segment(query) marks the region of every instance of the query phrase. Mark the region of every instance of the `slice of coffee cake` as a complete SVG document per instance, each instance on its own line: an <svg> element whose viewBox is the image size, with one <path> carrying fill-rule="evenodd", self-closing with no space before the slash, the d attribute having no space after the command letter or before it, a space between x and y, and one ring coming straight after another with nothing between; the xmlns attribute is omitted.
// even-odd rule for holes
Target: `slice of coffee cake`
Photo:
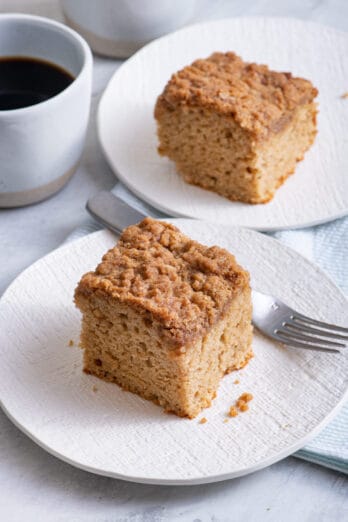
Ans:
<svg viewBox="0 0 348 522"><path fill-rule="evenodd" d="M273 198L276 190L294 170L296 165L313 142L316 134L316 105L313 101L318 92L308 80L294 77L290 74L271 71L267 66L244 62L234 53L215 53L206 59L198 60L174 74L157 100L155 111L159 141L159 153L168 157L175 162L177 170L186 182L197 185L231 199L251 203L264 203Z"/></svg>
<svg viewBox="0 0 348 522"><path fill-rule="evenodd" d="M245 365L252 354L251 295L248 273L241 268L230 253L219 247L206 247L188 238L172 225L147 218L140 223L126 228L115 247L105 254L96 270L83 276L75 291L75 301L83 316L81 342L84 352L84 370L104 379L115 382L124 388L158 404L180 416L195 417L204 407L208 407L215 396L220 380L224 374Z"/></svg>

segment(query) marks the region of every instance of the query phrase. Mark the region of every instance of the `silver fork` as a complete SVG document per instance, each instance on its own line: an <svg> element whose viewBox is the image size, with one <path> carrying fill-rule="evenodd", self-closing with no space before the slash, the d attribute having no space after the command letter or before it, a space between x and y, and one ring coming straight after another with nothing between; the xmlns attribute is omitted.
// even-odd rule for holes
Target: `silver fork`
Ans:
<svg viewBox="0 0 348 522"><path fill-rule="evenodd" d="M295 311L274 297L252 290L253 310L253 324L263 333L281 343L294 347L329 352L340 352L348 343L348 329L312 319ZM146 214L136 209L110 192L102 191L89 199L86 207L89 213L101 224L116 232L121 232L124 228L145 218Z"/></svg>
<svg viewBox="0 0 348 522"><path fill-rule="evenodd" d="M347 347L348 341L348 328L337 326L313 319L302 314L294 310L279 300L271 296L252 290L253 314L253 323L259 330L277 341L289 346L328 352L340 352L342 348Z"/></svg>

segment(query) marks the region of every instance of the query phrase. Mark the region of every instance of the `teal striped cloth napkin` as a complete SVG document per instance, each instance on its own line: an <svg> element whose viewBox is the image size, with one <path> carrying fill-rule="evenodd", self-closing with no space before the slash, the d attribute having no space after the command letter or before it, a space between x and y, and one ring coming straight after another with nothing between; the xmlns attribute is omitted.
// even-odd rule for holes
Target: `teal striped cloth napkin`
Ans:
<svg viewBox="0 0 348 522"><path fill-rule="evenodd" d="M269 234L313 261L328 273L345 294L348 295L348 216L324 225L298 230L281 231ZM310 461L344 473L348 473L348 403L346 403L334 420L317 436L303 448L294 454L295 457ZM139 210L153 217L168 217L139 199L121 184L117 183L112 192ZM85 225L75 230L66 240L73 240L99 229L99 225L90 219Z"/></svg>
<svg viewBox="0 0 348 522"><path fill-rule="evenodd" d="M348 216L326 224L301 230L285 231L277 232L270 235L283 242L303 255L312 260L318 265L325 270L346 295L348 295ZM303 448L293 456L295 456L348 474L348 401L340 412L322 432Z"/></svg>

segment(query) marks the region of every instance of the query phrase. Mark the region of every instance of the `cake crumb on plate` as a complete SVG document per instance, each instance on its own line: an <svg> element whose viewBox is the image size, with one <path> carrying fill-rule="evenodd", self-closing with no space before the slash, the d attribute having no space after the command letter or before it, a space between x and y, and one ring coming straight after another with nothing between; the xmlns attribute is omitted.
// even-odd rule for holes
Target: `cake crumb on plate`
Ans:
<svg viewBox="0 0 348 522"><path fill-rule="evenodd" d="M253 399L253 395L249 393L245 393L247 392L244 393L240 396L238 400L240 400L245 402L249 402Z"/></svg>
<svg viewBox="0 0 348 522"><path fill-rule="evenodd" d="M238 414L238 412L235 406L231 406L229 412L229 416L232 417L236 417Z"/></svg>

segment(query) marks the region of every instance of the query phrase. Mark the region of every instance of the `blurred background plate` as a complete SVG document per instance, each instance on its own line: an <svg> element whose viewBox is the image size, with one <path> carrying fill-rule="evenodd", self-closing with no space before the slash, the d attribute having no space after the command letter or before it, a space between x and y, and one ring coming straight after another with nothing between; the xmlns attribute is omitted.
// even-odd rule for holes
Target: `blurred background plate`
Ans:
<svg viewBox="0 0 348 522"><path fill-rule="evenodd" d="M332 220L348 213L348 99L341 98L348 88L348 35L334 29L307 22L289 19L248 17L222 20L193 25L161 38L143 48L119 68L111 80L100 102L98 118L98 131L101 144L110 165L116 175L137 195L154 206L170 215L205 219L215 223L239 225L264 230L304 227ZM296 171L277 192L273 200L269 204L251 205L230 201L213 193L184 183L175 171L174 164L157 153L156 127L153 112L156 99L173 73L198 58L206 57L214 51L233 50L245 60L268 64L272 69L289 72L310 79L319 90L319 132L314 144L297 167Z"/></svg>

